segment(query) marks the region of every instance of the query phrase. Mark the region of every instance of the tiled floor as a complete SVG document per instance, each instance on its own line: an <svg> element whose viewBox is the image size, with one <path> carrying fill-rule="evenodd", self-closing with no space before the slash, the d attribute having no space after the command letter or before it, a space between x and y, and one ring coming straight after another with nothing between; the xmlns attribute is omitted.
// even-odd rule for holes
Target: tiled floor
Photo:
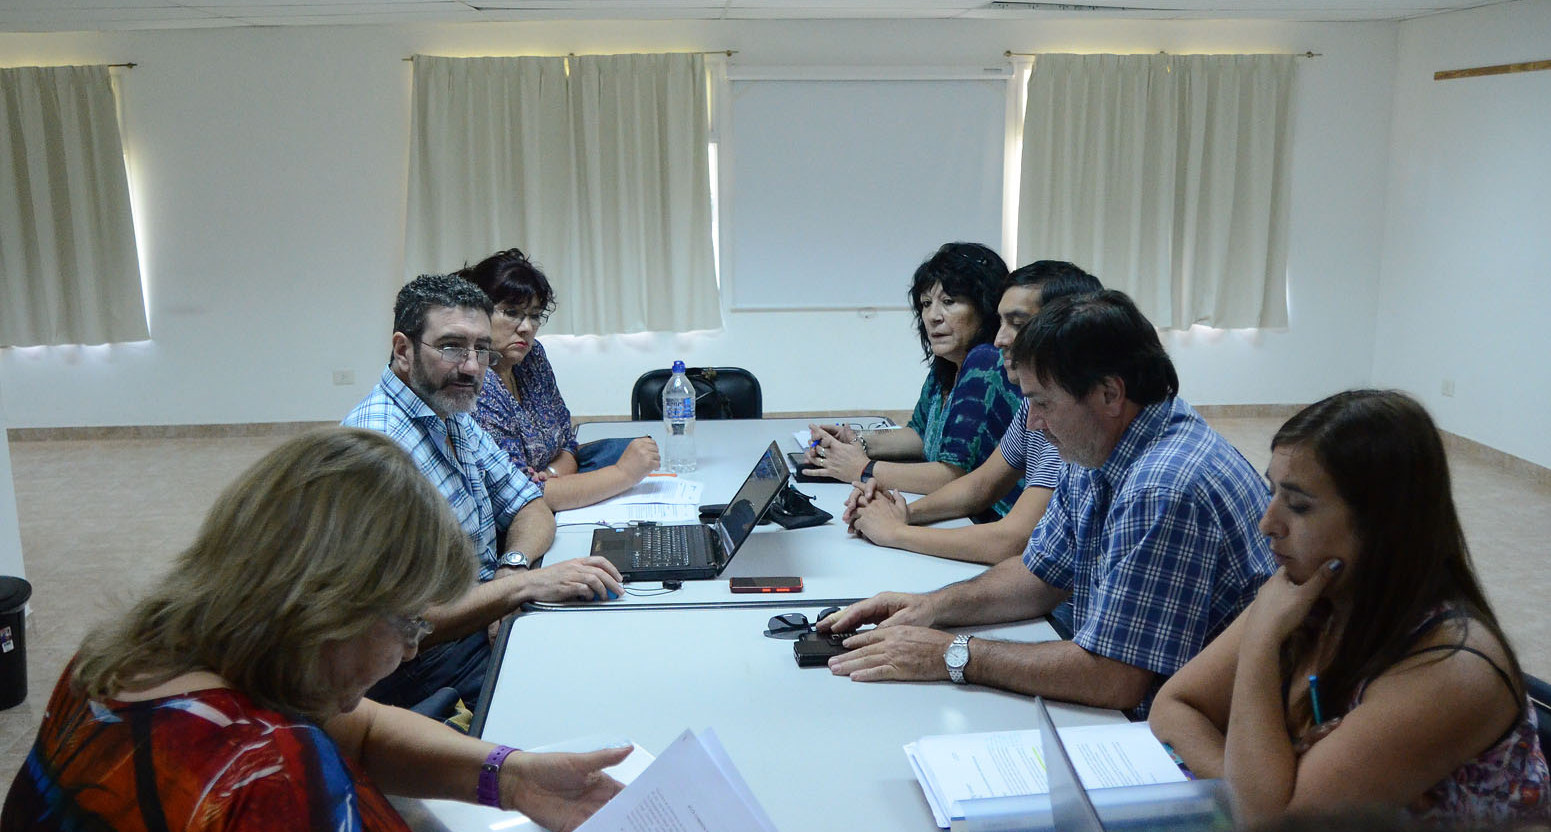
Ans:
<svg viewBox="0 0 1551 832"><path fill-rule="evenodd" d="M28 631L29 699L0 714L0 782L8 786L33 737L51 688L88 628L117 609L164 570L171 557L190 540L215 495L244 468L284 440L282 436L256 438L26 441L10 443L27 574L34 587L33 614ZM1454 459L1455 491L1478 569L1528 672L1551 677L1551 574L1546 567L1547 546L1551 538L1551 487L1479 462ZM1269 460L1268 439L1282 420L1277 418L1225 418L1212 421L1262 471Z"/></svg>

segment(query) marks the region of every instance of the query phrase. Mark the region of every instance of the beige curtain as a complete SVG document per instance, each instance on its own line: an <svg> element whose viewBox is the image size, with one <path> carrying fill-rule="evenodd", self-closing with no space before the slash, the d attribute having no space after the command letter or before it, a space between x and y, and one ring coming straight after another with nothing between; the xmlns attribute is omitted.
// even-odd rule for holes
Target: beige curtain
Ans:
<svg viewBox="0 0 1551 832"><path fill-rule="evenodd" d="M720 328L720 304L712 249L707 81L703 56L687 54L456 59L416 56L406 250L406 276L451 270L505 248L520 247L541 266L556 288L559 306L546 332L599 334Z"/></svg>
<svg viewBox="0 0 1551 832"><path fill-rule="evenodd" d="M149 334L138 265L126 170L109 70L105 66L0 68L0 346L91 344L145 340Z"/></svg>
<svg viewBox="0 0 1551 832"><path fill-rule="evenodd" d="M1286 327L1286 261L1291 98L1294 58L1288 55L1054 55L1037 56L1030 78L1024 126L1017 245L1020 260L1065 259L1087 268L1108 286L1128 292L1157 326L1179 330L1198 323L1219 328Z"/></svg>

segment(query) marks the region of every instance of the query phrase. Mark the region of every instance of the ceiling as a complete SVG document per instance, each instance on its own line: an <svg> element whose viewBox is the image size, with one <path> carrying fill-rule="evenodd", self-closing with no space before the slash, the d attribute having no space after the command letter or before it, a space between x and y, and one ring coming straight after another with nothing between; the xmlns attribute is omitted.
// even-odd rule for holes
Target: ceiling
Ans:
<svg viewBox="0 0 1551 832"><path fill-rule="evenodd" d="M1082 0L1076 3L973 0L0 0L0 31L23 32L428 22L472 22L566 19L884 19L921 18L1062 19L1093 17L1161 19L1253 19L1315 21L1362 21L1395 20L1484 5L1504 0Z"/></svg>

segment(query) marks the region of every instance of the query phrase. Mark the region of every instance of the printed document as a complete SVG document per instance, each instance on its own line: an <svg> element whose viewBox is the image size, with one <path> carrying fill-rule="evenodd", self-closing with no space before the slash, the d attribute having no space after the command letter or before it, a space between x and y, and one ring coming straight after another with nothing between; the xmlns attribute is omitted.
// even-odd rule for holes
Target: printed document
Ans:
<svg viewBox="0 0 1551 832"><path fill-rule="evenodd" d="M621 792L578 828L577 832L685 832L689 830L746 830L750 832L776 832L775 827L711 730L699 735L687 729Z"/></svg>
<svg viewBox="0 0 1551 832"><path fill-rule="evenodd" d="M948 829L951 818L963 816L956 803L968 799L1048 793L1048 786L1039 730L928 736L904 747L905 752L918 777L939 827ZM1089 789L1184 781L1188 779L1144 723L1072 727L1059 732L1085 788Z"/></svg>
<svg viewBox="0 0 1551 832"><path fill-rule="evenodd" d="M650 477L619 495L592 505L556 513L556 524L613 524L648 521L664 524L691 523L698 522L698 507L704 487L701 482L674 477Z"/></svg>

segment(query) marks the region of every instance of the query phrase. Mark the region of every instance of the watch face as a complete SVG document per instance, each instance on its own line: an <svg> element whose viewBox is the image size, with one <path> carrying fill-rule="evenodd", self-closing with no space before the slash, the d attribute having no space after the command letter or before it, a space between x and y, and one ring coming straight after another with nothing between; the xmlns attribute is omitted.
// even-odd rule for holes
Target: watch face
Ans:
<svg viewBox="0 0 1551 832"><path fill-rule="evenodd" d="M519 552L508 552L503 555L499 561L499 566L518 568L524 568L529 565L525 556Z"/></svg>

